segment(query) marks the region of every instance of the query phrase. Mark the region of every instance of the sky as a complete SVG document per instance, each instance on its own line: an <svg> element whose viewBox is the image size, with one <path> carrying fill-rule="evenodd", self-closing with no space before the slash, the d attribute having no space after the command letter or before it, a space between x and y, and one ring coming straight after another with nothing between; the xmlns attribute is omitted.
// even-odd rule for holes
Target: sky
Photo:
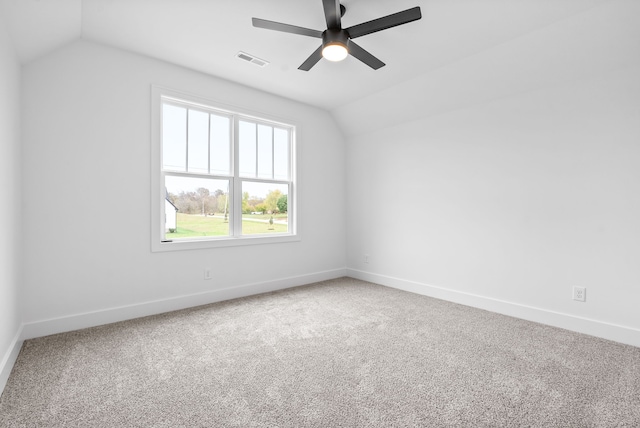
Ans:
<svg viewBox="0 0 640 428"><path fill-rule="evenodd" d="M188 172L209 175L226 176L230 174L232 169L232 148L233 118L228 115L214 113L165 103L163 107L163 167L165 171ZM290 161L289 141L290 131L286 128L240 119L238 125L238 165L241 177L246 178L287 181L289 177ZM207 188L212 193L216 190L228 191L228 180L167 176L165 184L170 193L193 191L200 187ZM271 190L279 189L283 194L288 194L288 186L283 184L254 182L242 180L243 192L249 192L250 196L262 198Z"/></svg>

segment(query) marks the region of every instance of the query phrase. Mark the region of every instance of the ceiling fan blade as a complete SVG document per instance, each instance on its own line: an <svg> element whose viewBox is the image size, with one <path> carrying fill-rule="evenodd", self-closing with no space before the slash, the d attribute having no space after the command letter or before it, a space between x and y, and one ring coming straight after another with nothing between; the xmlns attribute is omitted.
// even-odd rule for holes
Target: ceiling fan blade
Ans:
<svg viewBox="0 0 640 428"><path fill-rule="evenodd" d="M322 32L320 31L277 22L262 19L258 18L252 18L253 26L255 27L278 31L313 37L318 38L322 38Z"/></svg>
<svg viewBox="0 0 640 428"><path fill-rule="evenodd" d="M362 48L351 40L349 40L348 46L348 50L350 54L375 70L376 70L386 65L384 63L364 49Z"/></svg>
<svg viewBox="0 0 640 428"><path fill-rule="evenodd" d="M373 20L347 28L346 30L351 38L356 38L379 31L418 20L422 18L420 7L415 7L410 9Z"/></svg>
<svg viewBox="0 0 640 428"><path fill-rule="evenodd" d="M323 4L326 21L328 29L341 29L341 15L340 0L323 0Z"/></svg>
<svg viewBox="0 0 640 428"><path fill-rule="evenodd" d="M317 50L313 52L305 62L298 68L299 70L308 71L322 58L322 46L320 46Z"/></svg>

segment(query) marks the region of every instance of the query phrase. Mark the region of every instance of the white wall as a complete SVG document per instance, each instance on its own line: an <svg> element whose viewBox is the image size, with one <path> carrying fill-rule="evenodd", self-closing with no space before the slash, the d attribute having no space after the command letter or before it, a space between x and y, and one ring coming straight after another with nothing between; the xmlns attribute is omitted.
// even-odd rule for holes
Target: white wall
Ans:
<svg viewBox="0 0 640 428"><path fill-rule="evenodd" d="M351 137L348 141L348 264L354 275L428 294L640 345L640 143L640 64L598 76L513 95L490 102L408 122L373 133ZM574 285L587 287L587 303L579 303L570 299ZM573 325L581 318L597 321ZM363 262L363 253L370 256L369 265ZM611 324L624 327L615 332Z"/></svg>
<svg viewBox="0 0 640 428"><path fill-rule="evenodd" d="M17 341L22 316L21 311L20 286L21 250L20 242L21 236L20 157L19 133L20 129L20 67L7 32L2 16L0 16L0 186L3 195L0 213L0 225L2 232L2 239L0 239L0 392L4 386L17 351Z"/></svg>
<svg viewBox="0 0 640 428"><path fill-rule="evenodd" d="M347 138L348 228L348 271L353 276L457 302L640 346L640 266L640 50L639 1L612 0L461 60L449 64L333 111ZM587 287L587 301L583 303L571 300L573 286ZM363 254L369 254L369 263L364 263Z"/></svg>
<svg viewBox="0 0 640 428"><path fill-rule="evenodd" d="M271 289L289 286L344 274L346 241L344 203L344 144L342 136L327 112L159 61L84 41L79 41L25 66L23 71L24 219L25 225L25 337L59 331ZM302 242L165 253L150 253L150 100L152 83L162 86L293 121L299 125L301 189L299 212L302 230ZM203 280L203 268L212 268L214 278L211 282ZM114 204L122 224L116 228L112 226Z"/></svg>

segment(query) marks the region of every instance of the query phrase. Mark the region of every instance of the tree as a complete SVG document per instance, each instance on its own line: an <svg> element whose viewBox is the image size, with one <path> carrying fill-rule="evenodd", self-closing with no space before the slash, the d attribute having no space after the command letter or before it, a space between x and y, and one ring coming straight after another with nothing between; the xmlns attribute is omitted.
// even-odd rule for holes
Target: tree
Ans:
<svg viewBox="0 0 640 428"><path fill-rule="evenodd" d="M283 213L287 213L288 205L288 198L286 194L285 195L281 195L279 199L277 201L277 208L279 212Z"/></svg>
<svg viewBox="0 0 640 428"><path fill-rule="evenodd" d="M282 193L280 190L276 189L269 192L265 199L264 204L266 205L268 212L269 210L272 214L273 213L277 212L278 208L277 203L279 199L282 195Z"/></svg>
<svg viewBox="0 0 640 428"><path fill-rule="evenodd" d="M201 209L201 203L198 197L195 192L187 192L181 191L178 195L169 193L169 197L171 201L179 210L179 212L189 214L194 214L198 213Z"/></svg>
<svg viewBox="0 0 640 428"><path fill-rule="evenodd" d="M205 188L197 188L197 193L200 199L202 208L202 214L204 217L205 213L205 202L207 198L210 194L209 190Z"/></svg>
<svg viewBox="0 0 640 428"><path fill-rule="evenodd" d="M242 211L244 214L248 214L252 211L252 207L249 203L249 195L248 191L243 193L242 204Z"/></svg>
<svg viewBox="0 0 640 428"><path fill-rule="evenodd" d="M227 204L228 198L226 194L222 194L218 196L217 197L216 202L216 206L217 212L222 213L226 213L227 211Z"/></svg>

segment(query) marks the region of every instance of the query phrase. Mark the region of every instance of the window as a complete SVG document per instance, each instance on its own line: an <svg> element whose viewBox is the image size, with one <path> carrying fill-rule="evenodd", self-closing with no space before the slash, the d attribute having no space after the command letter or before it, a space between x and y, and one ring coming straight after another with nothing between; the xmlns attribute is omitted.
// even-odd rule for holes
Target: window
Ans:
<svg viewBox="0 0 640 428"><path fill-rule="evenodd" d="M152 250L157 251L280 242L297 240L295 178L295 127L278 120L269 119L245 112L238 112L209 101L153 87L152 212Z"/></svg>

